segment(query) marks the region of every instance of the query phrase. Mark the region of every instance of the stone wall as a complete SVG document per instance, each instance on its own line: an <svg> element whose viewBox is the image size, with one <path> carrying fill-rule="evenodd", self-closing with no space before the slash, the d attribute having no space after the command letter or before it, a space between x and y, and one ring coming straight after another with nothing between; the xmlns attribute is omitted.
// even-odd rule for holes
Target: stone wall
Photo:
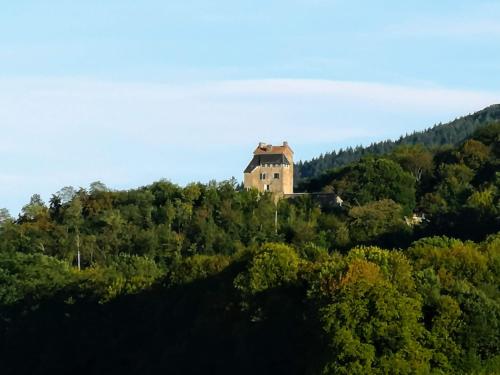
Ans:
<svg viewBox="0 0 500 375"><path fill-rule="evenodd" d="M244 173L244 184L245 188L256 188L261 192L265 191L265 185L269 185L269 191L279 193L289 194L293 193L293 164L288 166L261 166L257 167L250 173ZM260 174L265 173L267 177L263 180L260 179ZM279 173L279 179L274 178L274 173Z"/></svg>

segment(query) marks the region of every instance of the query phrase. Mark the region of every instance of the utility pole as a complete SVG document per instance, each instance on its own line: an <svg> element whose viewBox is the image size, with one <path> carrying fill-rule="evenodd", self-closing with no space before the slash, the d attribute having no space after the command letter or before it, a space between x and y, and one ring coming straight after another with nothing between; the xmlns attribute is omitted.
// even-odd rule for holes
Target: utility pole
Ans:
<svg viewBox="0 0 500 375"><path fill-rule="evenodd" d="M278 204L276 201L275 217L275 234L279 233L278 232Z"/></svg>
<svg viewBox="0 0 500 375"><path fill-rule="evenodd" d="M78 269L80 272L81 268L80 250L80 241L79 232L77 229L77 238L76 236L77 244L77 261Z"/></svg>
<svg viewBox="0 0 500 375"><path fill-rule="evenodd" d="M279 233L278 232L278 205L279 199L276 193L271 193L273 194L273 198L275 205L275 234ZM271 185L275 182L274 179L273 179L268 186L269 186L269 191L271 191Z"/></svg>

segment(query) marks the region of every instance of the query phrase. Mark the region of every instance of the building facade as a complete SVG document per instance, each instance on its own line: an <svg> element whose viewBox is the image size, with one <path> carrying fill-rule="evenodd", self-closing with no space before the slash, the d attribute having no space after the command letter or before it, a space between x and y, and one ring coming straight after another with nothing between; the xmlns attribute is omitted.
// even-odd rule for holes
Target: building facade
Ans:
<svg viewBox="0 0 500 375"><path fill-rule="evenodd" d="M252 159L247 167L244 171L244 187L247 189L255 188L261 192L269 191L274 193L293 194L293 152L286 141L281 146L275 146L261 142L255 150Z"/></svg>

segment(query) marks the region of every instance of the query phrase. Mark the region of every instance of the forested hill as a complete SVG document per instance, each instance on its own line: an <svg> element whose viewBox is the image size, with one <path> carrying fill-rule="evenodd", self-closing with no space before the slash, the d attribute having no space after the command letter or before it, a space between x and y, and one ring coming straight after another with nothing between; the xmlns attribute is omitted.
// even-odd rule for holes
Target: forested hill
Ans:
<svg viewBox="0 0 500 375"><path fill-rule="evenodd" d="M500 122L480 128L457 147L430 150L419 145L399 147L383 157L369 157L322 175L320 190L335 191L343 197L343 205L321 204L308 194L276 202L272 194L240 189L235 180L208 184L196 183L181 187L164 180L136 189L113 192L97 181L85 189L63 188L46 203L35 193L16 219L0 208L0 374L158 374L298 374L406 375L423 374L500 374L500 127Z"/></svg>
<svg viewBox="0 0 500 375"><path fill-rule="evenodd" d="M303 162L301 161L295 165L295 180L297 185L302 180L312 177L317 177L326 170L343 166L358 160L365 155L378 155L387 154L399 145L410 145L421 144L428 147L440 146L446 144L457 145L468 137L478 128L489 123L500 120L500 104L495 104L475 113L457 119L451 122L444 124L438 124L423 131L415 132L409 135L401 136L397 141L389 140L374 143L366 147L359 146L354 148L348 148L330 152L308 161Z"/></svg>

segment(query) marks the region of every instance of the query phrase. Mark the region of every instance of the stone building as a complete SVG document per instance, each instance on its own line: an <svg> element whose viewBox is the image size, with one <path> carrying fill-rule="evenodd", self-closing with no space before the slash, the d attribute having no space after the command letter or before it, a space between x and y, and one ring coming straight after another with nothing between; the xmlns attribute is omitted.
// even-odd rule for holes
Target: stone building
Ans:
<svg viewBox="0 0 500 375"><path fill-rule="evenodd" d="M281 146L275 146L261 142L255 150L253 154L253 158L247 167L244 171L244 187L247 189L255 188L262 192L266 191L284 194L293 194L293 152L286 141Z"/></svg>

